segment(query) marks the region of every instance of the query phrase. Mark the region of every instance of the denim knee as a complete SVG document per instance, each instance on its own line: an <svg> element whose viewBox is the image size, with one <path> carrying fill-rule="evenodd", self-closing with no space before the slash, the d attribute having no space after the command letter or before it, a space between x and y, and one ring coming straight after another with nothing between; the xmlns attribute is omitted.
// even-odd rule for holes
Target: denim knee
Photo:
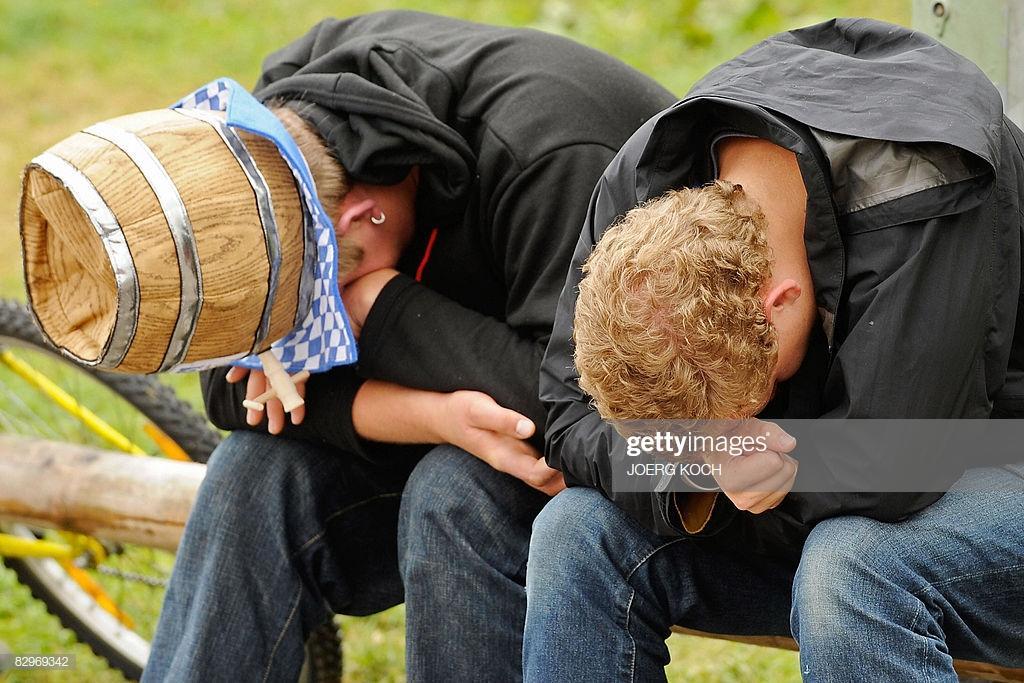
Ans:
<svg viewBox="0 0 1024 683"><path fill-rule="evenodd" d="M283 451L288 450L290 442L269 435L245 431L236 431L231 433L217 446L208 463L205 477L199 493L208 493L220 505L225 505L239 499L251 505L259 505L259 498L255 494L269 489L265 482L279 480L285 474L290 460Z"/></svg>
<svg viewBox="0 0 1024 683"><path fill-rule="evenodd" d="M873 611L883 611L883 605L876 604L890 585L904 583L900 575L905 567L888 542L888 524L871 519L851 516L824 520L813 529L805 544L793 586L793 605L791 627L795 638L799 640L801 630L818 638L828 637L829 632L841 637L852 616Z"/></svg>
<svg viewBox="0 0 1024 683"><path fill-rule="evenodd" d="M400 551L405 555L425 555L432 554L429 549L437 546L439 542L448 542L454 534L460 533L464 530L462 523L469 512L477 493L474 487L473 476L468 472L478 464L486 466L468 453L450 446L441 446L430 451L414 468L403 491L400 518Z"/></svg>
<svg viewBox="0 0 1024 683"><path fill-rule="evenodd" d="M528 571L528 582L543 586L546 581L558 582L569 576L578 576L599 561L610 545L604 541L620 526L617 513L617 508L596 489L581 487L572 487L561 492L548 503L534 521L530 547Z"/></svg>
<svg viewBox="0 0 1024 683"><path fill-rule="evenodd" d="M399 536L400 561L403 573L411 572L415 564L433 564L470 552L479 555L500 554L511 538L522 533L520 516L534 494L510 476L495 470L481 460L458 448L445 445L432 449L417 465L410 476L403 491Z"/></svg>
<svg viewBox="0 0 1024 683"><path fill-rule="evenodd" d="M204 479L199 489L189 523L198 527L215 527L229 529L232 534L244 536L250 534L257 535L266 533L268 525L283 518L286 512L299 508L318 474L312 457L316 451L312 446L255 432L235 431L228 435L211 456Z"/></svg>

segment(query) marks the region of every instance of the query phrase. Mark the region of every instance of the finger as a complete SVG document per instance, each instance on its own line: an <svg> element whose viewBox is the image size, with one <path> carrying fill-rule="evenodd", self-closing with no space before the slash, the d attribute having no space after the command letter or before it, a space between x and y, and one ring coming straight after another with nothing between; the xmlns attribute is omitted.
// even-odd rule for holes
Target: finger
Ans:
<svg viewBox="0 0 1024 683"><path fill-rule="evenodd" d="M500 433L478 430L473 443L463 445L469 452L485 462L496 470L506 473L529 484L540 479L534 473L534 468L541 462L539 452L528 444L517 439ZM537 469L538 475L544 470Z"/></svg>
<svg viewBox="0 0 1024 683"><path fill-rule="evenodd" d="M543 491L552 497L567 488L563 475L560 471L558 475Z"/></svg>
<svg viewBox="0 0 1024 683"><path fill-rule="evenodd" d="M752 514L761 514L777 507L785 497L786 493L776 492L765 496L755 503L750 505L746 510Z"/></svg>
<svg viewBox="0 0 1024 683"><path fill-rule="evenodd" d="M767 449L781 453L789 453L797 446L797 440L791 435L786 432L775 423L759 421L761 428L756 436L764 435L767 447Z"/></svg>
<svg viewBox="0 0 1024 683"><path fill-rule="evenodd" d="M748 455L733 457L721 464L721 473L717 478L723 489L738 491L750 491L777 476L786 468L784 457L789 457L772 451L752 453Z"/></svg>
<svg viewBox="0 0 1024 683"><path fill-rule="evenodd" d="M799 461L793 460L794 465L792 475L788 481L779 492L778 500L774 502L771 508L777 507L793 489L798 473L799 465Z"/></svg>
<svg viewBox="0 0 1024 683"><path fill-rule="evenodd" d="M758 497L763 497L777 492L783 490L787 490L787 485L792 477L796 462L784 454L781 458L781 468L773 474L760 481L746 485L742 490L750 495Z"/></svg>
<svg viewBox="0 0 1024 683"><path fill-rule="evenodd" d="M785 477L769 482L765 482L763 486L759 486L757 491L752 491L751 495L758 499L748 507L748 511L754 514L759 514L775 508L783 501L788 494L795 478L795 466L794 472Z"/></svg>
<svg viewBox="0 0 1024 683"><path fill-rule="evenodd" d="M787 456L783 456L783 468L773 476L744 489L732 489L726 493L738 508L759 514L778 505L788 493L795 479L796 461Z"/></svg>
<svg viewBox="0 0 1024 683"><path fill-rule="evenodd" d="M754 514L761 514L777 507L785 498L788 494L788 488L783 484L779 489L773 492L762 494L760 500L749 507L748 511Z"/></svg>
<svg viewBox="0 0 1024 683"><path fill-rule="evenodd" d="M285 415L283 405L280 400L275 398L267 402L266 409L268 424L268 432L273 435L279 434L283 429L285 422Z"/></svg>
<svg viewBox="0 0 1024 683"><path fill-rule="evenodd" d="M544 472L537 467L538 461L526 454L510 450L499 457L497 461L498 466L496 468L522 481L533 488L538 488L548 482Z"/></svg>
<svg viewBox="0 0 1024 683"><path fill-rule="evenodd" d="M530 453L518 451L510 451L501 458L498 469L518 478L529 486L540 491L553 495L558 489L558 482L561 478L561 472L551 468L542 460L535 459Z"/></svg>
<svg viewBox="0 0 1024 683"><path fill-rule="evenodd" d="M305 404L296 408L290 413L290 417L292 425L298 425L302 423L305 415ZM298 395L305 400L305 382L299 382L295 384Z"/></svg>
<svg viewBox="0 0 1024 683"><path fill-rule="evenodd" d="M257 371L249 373L246 389L246 400L252 400L261 394L266 390L266 377L262 372ZM262 421L264 416L262 411L247 409L246 418L246 422L251 426L256 426Z"/></svg>
<svg viewBox="0 0 1024 683"><path fill-rule="evenodd" d="M225 376L225 380L229 383L236 383L245 377L250 371L246 368L235 366L232 366Z"/></svg>
<svg viewBox="0 0 1024 683"><path fill-rule="evenodd" d="M475 427L520 439L528 438L534 434L535 426L533 422L518 412L500 406L491 398L485 394L479 394L479 398L470 405L469 414L470 423Z"/></svg>
<svg viewBox="0 0 1024 683"><path fill-rule="evenodd" d="M565 488L565 484L563 475L561 471L549 467L544 460L538 460L534 466L533 477L532 481L530 485L548 495L552 496Z"/></svg>

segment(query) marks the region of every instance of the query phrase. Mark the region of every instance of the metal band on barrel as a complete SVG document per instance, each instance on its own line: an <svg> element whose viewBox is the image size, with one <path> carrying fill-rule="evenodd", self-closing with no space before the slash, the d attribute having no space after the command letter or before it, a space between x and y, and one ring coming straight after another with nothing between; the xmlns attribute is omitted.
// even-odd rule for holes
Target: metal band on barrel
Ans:
<svg viewBox="0 0 1024 683"><path fill-rule="evenodd" d="M271 314L278 287L281 258L280 240L269 187L243 140L237 134L224 120L203 110L185 109L175 109L178 113L206 122L214 128L236 159L244 172L256 196L258 211L264 235L269 267L268 290L260 323L254 339L252 354L264 350L264 344L269 333Z"/></svg>
<svg viewBox="0 0 1024 683"><path fill-rule="evenodd" d="M84 211L100 238L114 274L117 291L116 313L113 327L97 360L82 359L66 349L61 349L64 353L86 365L112 368L119 365L127 353L137 328L139 312L139 284L134 262L123 232L115 216L88 177L68 161L50 152L44 152L31 162L61 182Z"/></svg>
<svg viewBox="0 0 1024 683"><path fill-rule="evenodd" d="M301 195L302 189L297 187L300 194L300 204L302 208L303 222L303 259L299 282L298 297L294 324L296 328L303 323L310 310L313 294L315 271L318 258L318 247L315 234L315 220L304 199Z"/></svg>
<svg viewBox="0 0 1024 683"><path fill-rule="evenodd" d="M177 254L181 288L179 311L169 344L158 371L164 372L179 364L185 359L195 332L203 300L202 276L195 236L185 205L175 184L153 151L135 134L106 123L99 123L86 128L84 132L105 140L117 146L134 162L156 195L170 230Z"/></svg>

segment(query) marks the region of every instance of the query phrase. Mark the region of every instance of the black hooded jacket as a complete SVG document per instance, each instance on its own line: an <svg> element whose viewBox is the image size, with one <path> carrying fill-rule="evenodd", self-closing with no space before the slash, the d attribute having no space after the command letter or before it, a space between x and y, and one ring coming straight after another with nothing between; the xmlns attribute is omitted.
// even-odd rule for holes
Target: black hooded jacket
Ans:
<svg viewBox="0 0 1024 683"><path fill-rule="evenodd" d="M358 366L339 368L312 376L307 385L307 417L301 426L286 425L284 435L321 441L370 458L375 447L356 436L351 419L352 399L364 379L373 378L431 391L478 390L543 425L546 414L538 398L537 376L565 274L594 185L618 149L641 124L674 100L668 91L617 60L563 38L531 30L496 27L401 10L319 23L305 36L268 57L254 94L261 99L300 100L297 110L315 125L354 180L378 184L399 182L414 164L422 167L417 200L417 233L398 267L403 272L382 290L361 331ZM245 429L244 384L227 385L221 368L204 375L203 391L211 421L225 429Z"/></svg>
<svg viewBox="0 0 1024 683"><path fill-rule="evenodd" d="M649 527L664 535L684 534L673 493L624 493L611 490L610 453L625 446L622 438L600 418L579 388L572 360L572 324L581 266L609 225L635 205L675 187L700 185L714 177L710 143L722 131L763 137L796 153L808 193L805 238L820 320L804 363L764 415L779 418L985 418L1024 415L1024 304L1021 289L1024 171L1022 132L1004 118L999 93L975 65L923 34L873 20L841 19L773 36L711 72L682 100L650 121L627 142L599 182L573 261L542 368L541 391L549 411L546 434L548 463L564 471L567 482L598 487ZM830 516L857 514L893 522L932 503L942 494L792 493L775 510L759 515L740 513L721 495L702 535L759 552L793 556L814 524ZM800 457L800 472L837 477L856 476L849 464L822 452ZM970 466L984 464L984 454L967 453L954 469L940 474L948 484ZM888 463L868 460L857 465L882 471Z"/></svg>

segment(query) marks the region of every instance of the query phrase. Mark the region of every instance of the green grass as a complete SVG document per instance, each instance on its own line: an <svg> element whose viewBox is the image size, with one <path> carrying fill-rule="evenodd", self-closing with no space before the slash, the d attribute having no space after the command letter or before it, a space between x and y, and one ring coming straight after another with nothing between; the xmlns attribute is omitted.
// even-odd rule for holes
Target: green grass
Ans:
<svg viewBox="0 0 1024 683"><path fill-rule="evenodd" d="M130 111L162 107L211 78L225 74L249 85L255 80L262 56L302 33L324 16L399 7L433 11L490 23L524 25L562 34L617 56L682 94L703 72L771 33L835 16L866 15L907 24L910 0L737 0L728 3L705 0L614 2L610 0L424 0L408 2L353 0L341 4L322 0L253 2L241 0L159 0L136 2L0 0L0 211L0 296L23 298L17 234L18 176L23 165L41 150L90 123ZM31 599L9 571L0 568L0 639L15 652L76 652L80 669L72 675L33 673L8 674L6 681L121 680ZM675 635L670 641L673 659L668 671L670 679L719 682L799 680L795 654ZM398 608L368 619L345 619L347 681L403 681L403 610ZM197 397L194 378L179 378L174 384L194 401Z"/></svg>

